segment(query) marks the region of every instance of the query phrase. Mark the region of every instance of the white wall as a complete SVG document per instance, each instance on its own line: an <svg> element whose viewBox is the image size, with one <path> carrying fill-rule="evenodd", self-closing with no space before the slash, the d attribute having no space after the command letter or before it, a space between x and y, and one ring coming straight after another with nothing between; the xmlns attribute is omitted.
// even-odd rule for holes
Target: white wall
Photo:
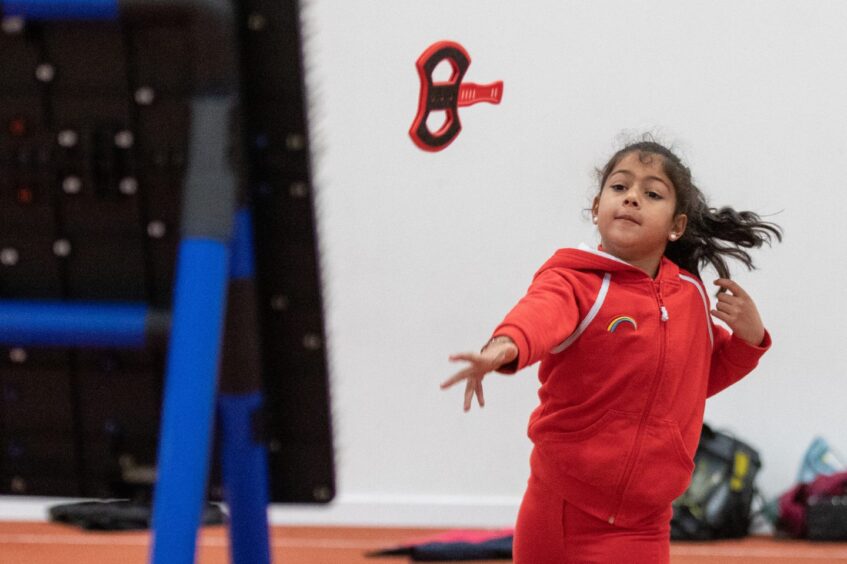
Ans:
<svg viewBox="0 0 847 564"><path fill-rule="evenodd" d="M842 343L847 304L841 290L845 255L844 228L847 140L847 4L840 2L628 2L621 0L574 2L312 0L305 3L306 47L325 281L340 496L334 507L323 511L277 509L277 520L510 525L528 474L527 418L536 401L536 368L510 378L495 376L486 381L487 408L462 414L460 390L440 391L437 384L457 368L446 361L450 352L477 349L527 286L536 268L558 247L598 240L583 212L594 192L594 166L601 166L627 135L650 130L677 149L715 205L727 204L772 216L786 231L785 243L754 254L760 270L736 276L755 298L775 343L752 376L707 404L707 421L735 432L759 448L765 464L759 486L770 496L791 485L806 446L819 433L847 454L844 411L846 350ZM505 81L502 105L477 105L459 111L464 130L448 149L431 155L415 147L407 133L416 111L419 83L413 62L426 47L442 38L460 42L472 56L465 82Z"/></svg>

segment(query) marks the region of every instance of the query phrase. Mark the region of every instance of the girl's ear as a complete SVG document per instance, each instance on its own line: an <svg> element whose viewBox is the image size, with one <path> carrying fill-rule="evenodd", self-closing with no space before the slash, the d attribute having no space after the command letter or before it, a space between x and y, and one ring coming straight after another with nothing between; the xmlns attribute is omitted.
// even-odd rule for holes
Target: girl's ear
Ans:
<svg viewBox="0 0 847 564"><path fill-rule="evenodd" d="M592 216L595 217L598 215L599 209L600 196L599 195L594 198L591 210Z"/></svg>
<svg viewBox="0 0 847 564"><path fill-rule="evenodd" d="M672 241L678 240L684 234L688 219L686 214L680 214L675 217L673 223L671 232L669 235L669 239Z"/></svg>

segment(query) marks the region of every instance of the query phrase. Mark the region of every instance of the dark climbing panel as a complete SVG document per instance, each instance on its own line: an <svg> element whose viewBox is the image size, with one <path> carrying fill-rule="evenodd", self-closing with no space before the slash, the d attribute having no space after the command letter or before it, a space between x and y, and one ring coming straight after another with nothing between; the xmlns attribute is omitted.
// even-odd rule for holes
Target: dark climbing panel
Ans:
<svg viewBox="0 0 847 564"><path fill-rule="evenodd" d="M0 33L0 246L0 299L47 299L104 302L144 302L157 309L169 310L180 228L180 204L190 136L193 53L181 22L158 19L144 22L30 22L4 16ZM323 317L305 111L298 8L295 1L243 0L237 7L241 57L243 127L232 134L241 185L253 202L256 242L259 321L256 327L263 354L262 378L267 410L257 425L257 434L269 447L271 495L273 501L326 502L335 494ZM66 349L7 347L0 349L0 494L111 497L149 497L154 476L166 348L164 340L140 350ZM211 478L211 497L220 497L217 468Z"/></svg>

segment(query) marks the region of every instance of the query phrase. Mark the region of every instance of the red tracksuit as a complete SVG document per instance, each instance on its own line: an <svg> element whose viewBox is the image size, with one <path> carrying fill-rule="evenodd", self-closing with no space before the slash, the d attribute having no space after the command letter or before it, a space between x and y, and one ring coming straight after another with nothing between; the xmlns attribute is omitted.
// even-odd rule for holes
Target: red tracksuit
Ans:
<svg viewBox="0 0 847 564"><path fill-rule="evenodd" d="M516 562L667 562L671 502L686 490L694 466L693 459L699 440L706 398L733 384L752 370L771 343L768 333L759 347L752 346L712 322L707 291L700 280L664 257L656 278L604 252L586 249L561 249L537 272L528 291L492 334L509 336L520 350L517 360L500 370L508 374L539 361L540 405L531 415L528 433L534 444L531 460L532 476L516 527L515 552ZM539 548L536 532L559 530L563 538ZM576 550L581 545L593 555Z"/></svg>

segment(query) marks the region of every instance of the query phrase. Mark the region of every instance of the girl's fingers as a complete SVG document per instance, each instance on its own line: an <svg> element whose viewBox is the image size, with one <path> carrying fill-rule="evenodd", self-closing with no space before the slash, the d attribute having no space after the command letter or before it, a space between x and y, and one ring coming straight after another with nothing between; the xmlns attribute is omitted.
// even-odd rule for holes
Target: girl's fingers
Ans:
<svg viewBox="0 0 847 564"><path fill-rule="evenodd" d="M714 281L714 284L718 286L724 290L730 291L733 295L738 296L744 297L747 295L743 288L734 281L730 279L724 278L719 278Z"/></svg>
<svg viewBox="0 0 847 564"><path fill-rule="evenodd" d="M472 400L474 392L475 386L474 382L471 378L467 381L464 399L464 411L466 412L470 410Z"/></svg>
<svg viewBox="0 0 847 564"><path fill-rule="evenodd" d="M717 295L717 302L730 303L736 303L740 302L742 298L731 294L726 293L722 293Z"/></svg>
<svg viewBox="0 0 847 564"><path fill-rule="evenodd" d="M446 389L465 379L469 378L474 369L471 368L466 368L445 381L440 385L441 389Z"/></svg>
<svg viewBox="0 0 847 564"><path fill-rule="evenodd" d="M464 361L474 362L479 360L479 354L470 352L459 353L451 354L448 358L451 362Z"/></svg>
<svg viewBox="0 0 847 564"><path fill-rule="evenodd" d="M718 311L728 314L737 314L738 310L737 306L732 303L722 302L718 302L715 307Z"/></svg>
<svg viewBox="0 0 847 564"><path fill-rule="evenodd" d="M729 324L732 317L729 315L718 310L714 309L710 311L711 315L728 324Z"/></svg>
<svg viewBox="0 0 847 564"><path fill-rule="evenodd" d="M464 396L464 411L469 411L472 404L473 396L476 395L480 407L484 407L484 398L482 386L482 378L486 371L478 366L481 360L481 356L477 353L466 352L453 354L448 357L451 362L462 361L472 362L472 365L458 372L440 384L441 389L447 389L464 380L466 381L466 386Z"/></svg>

